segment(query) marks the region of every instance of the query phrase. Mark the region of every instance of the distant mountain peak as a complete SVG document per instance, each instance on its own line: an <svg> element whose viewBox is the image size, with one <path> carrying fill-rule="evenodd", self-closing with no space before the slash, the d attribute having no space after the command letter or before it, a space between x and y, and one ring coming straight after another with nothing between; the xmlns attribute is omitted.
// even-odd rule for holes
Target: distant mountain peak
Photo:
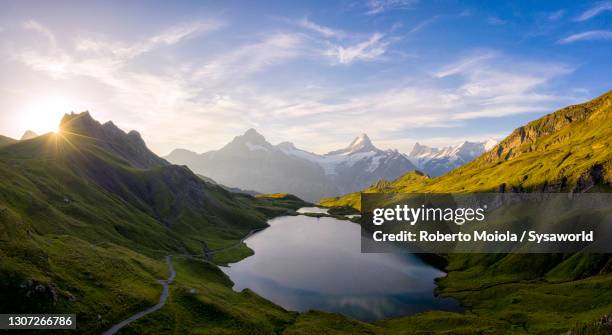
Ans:
<svg viewBox="0 0 612 335"><path fill-rule="evenodd" d="M253 128L250 128L242 135L235 138L243 141L248 142L255 144L262 144L267 143L267 141L263 135L258 132Z"/></svg>
<svg viewBox="0 0 612 335"><path fill-rule="evenodd" d="M367 134L363 133L362 133L353 140L349 146L349 147L353 148L358 149L366 147L373 147L373 145L370 139Z"/></svg>
<svg viewBox="0 0 612 335"><path fill-rule="evenodd" d="M22 134L21 140L28 140L33 138L38 137L38 134L30 130L26 130L23 135Z"/></svg>
<svg viewBox="0 0 612 335"><path fill-rule="evenodd" d="M346 148L330 152L326 155L349 155L357 153L375 151L380 151L373 144L367 134L362 133L353 140Z"/></svg>
<svg viewBox="0 0 612 335"><path fill-rule="evenodd" d="M437 148L433 148L426 145L423 145L418 142L417 141L414 145L412 150L409 155L411 157L418 157L424 155L429 155L437 153L440 150Z"/></svg>
<svg viewBox="0 0 612 335"><path fill-rule="evenodd" d="M285 141L278 144L277 147L281 149L286 149L286 150L290 149L295 150L297 149L294 144L294 143L287 141Z"/></svg>
<svg viewBox="0 0 612 335"><path fill-rule="evenodd" d="M242 135L236 136L231 142L227 144L221 149L218 151L225 151L242 152L246 149L248 151L266 151L273 150L273 146L267 141L265 137L258 132L254 128L250 128Z"/></svg>
<svg viewBox="0 0 612 335"><path fill-rule="evenodd" d="M424 170L428 174L432 176L438 176L444 174L453 169L469 162L497 145L497 141L493 139L481 142L464 141L458 145L435 148L424 145L416 142L411 152L407 157L420 169Z"/></svg>

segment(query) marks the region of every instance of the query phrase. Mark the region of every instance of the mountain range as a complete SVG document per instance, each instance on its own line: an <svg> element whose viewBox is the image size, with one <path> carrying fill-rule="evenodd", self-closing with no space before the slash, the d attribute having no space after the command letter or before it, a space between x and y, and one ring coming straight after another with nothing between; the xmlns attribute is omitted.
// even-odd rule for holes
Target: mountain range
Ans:
<svg viewBox="0 0 612 335"><path fill-rule="evenodd" d="M110 122L101 124L85 112L66 114L62 119L60 132L47 134L20 141L0 139L3 143L0 148L0 297L0 312L73 313L79 315L79 329L81 333L100 333L125 317L157 302L159 291L157 279L166 276L163 255L179 255L174 263L179 272L184 266L190 268L179 277L175 294L178 300L185 285L202 289L196 282L187 284L193 275L201 281L203 277L214 278L207 288L217 295L205 304L229 318L237 318L248 311L257 309L262 313L280 313L287 323L292 317L259 297L234 295L230 283L217 268L184 257L203 257L208 250L236 245L250 230L264 228L269 218L278 215L296 214L295 210L308 204L290 195L258 196L230 192L197 176L186 167L173 165L151 152L136 131L125 132ZM212 258L208 261L230 262L249 254L249 249L240 244L235 250L219 259ZM266 322L243 327L263 332L273 326ZM224 307L227 297L242 306ZM173 307L173 313L189 314L184 307ZM177 304L193 307L198 295L188 294L195 301ZM194 321L198 316L188 316Z"/></svg>
<svg viewBox="0 0 612 335"><path fill-rule="evenodd" d="M232 141L219 150L199 154L183 149L177 149L164 158L175 164L186 165L196 172L227 186L267 193L284 192L294 194L306 200L315 201L321 198L359 190L372 184L381 179L394 179L408 171L416 168L406 157L395 150L381 150L375 147L367 135L363 134L355 138L347 147L321 155L299 149L289 142L273 145L254 129L250 129L242 135L235 137Z"/></svg>
<svg viewBox="0 0 612 335"><path fill-rule="evenodd" d="M482 142L470 142L466 141L456 146L449 146L441 148L436 148L423 145L417 142L410 153L407 157L416 165L419 170L430 176L435 177L448 173L448 172L473 160L485 152L493 148L499 142L493 139Z"/></svg>
<svg viewBox="0 0 612 335"><path fill-rule="evenodd" d="M367 193L408 193L527 192L612 193L612 90L586 103L566 107L518 128L491 149L474 160L436 179L417 172L410 172L392 182L380 183L360 191ZM609 324L593 321L612 312L612 255L583 252L570 254L452 254L442 255L446 276L438 279L436 292L442 296L456 298L478 315L476 319L493 321L500 317L521 328L517 333L565 333L604 334L610 332ZM360 208L361 192L356 192L339 197L321 200L323 206ZM589 323L582 326L572 326L572 323ZM479 333L472 328L465 333Z"/></svg>
<svg viewBox="0 0 612 335"><path fill-rule="evenodd" d="M281 194L255 197L229 191L194 174L189 168L173 165L151 152L136 132L125 132L110 123L100 124L89 113L67 114L62 120L61 131L19 141L0 136L0 313L77 313L79 333L101 333L115 323L158 302L161 288L157 280L168 276L163 256L170 255L178 276L169 289L168 303L161 309L123 329L125 333L145 333L312 334L411 334L415 333L510 334L609 334L609 316L612 310L612 260L610 254L458 254L438 255L444 260L436 264L447 273L436 281L436 293L459 300L468 312L432 311L365 324L340 315L313 311L298 313L286 311L248 290L233 292L233 284L216 265L236 262L252 253L241 241L251 230L265 227L267 219L276 215L296 215L296 209L307 204L294 197ZM612 91L586 103L567 107L518 128L501 142L471 162L435 179L416 171L367 188L365 192L604 192L612 191ZM359 206L359 192L321 201L328 206ZM363 136L347 149L332 153L329 157L372 152ZM210 249L225 249L227 254L201 260ZM260 150L256 143L235 145Z"/></svg>

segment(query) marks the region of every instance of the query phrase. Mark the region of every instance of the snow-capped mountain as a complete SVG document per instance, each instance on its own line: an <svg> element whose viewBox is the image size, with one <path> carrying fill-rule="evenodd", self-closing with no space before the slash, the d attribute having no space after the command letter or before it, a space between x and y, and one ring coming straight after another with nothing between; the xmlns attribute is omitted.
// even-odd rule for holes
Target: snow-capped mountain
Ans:
<svg viewBox="0 0 612 335"><path fill-rule="evenodd" d="M319 155L298 149L290 143L282 143L277 146L286 154L305 159L316 163L324 169L326 175L338 189L341 194L357 191L371 185L381 179L393 180L407 172L416 168L407 158L396 150L381 150L375 147L366 134L361 134L352 141L349 145L343 149L332 151L324 155Z"/></svg>
<svg viewBox="0 0 612 335"><path fill-rule="evenodd" d="M265 193L285 192L291 193L310 201L315 201L323 197L329 197L360 190L384 178L392 180L416 168L406 157L395 150L381 150L375 147L367 136L363 134L354 139L348 147L322 155L299 149L289 142L283 142L277 145L272 145L260 134L251 129L239 136L219 150L199 154L182 149L175 150L165 158L173 163L186 165L196 172L228 186L254 190Z"/></svg>
<svg viewBox="0 0 612 335"><path fill-rule="evenodd" d="M418 169L433 177L442 175L454 169L471 161L479 156L483 153L493 148L499 142L493 139L482 142L470 142L466 141L458 145L441 148L435 148L422 145L417 142L414 146L411 152L407 157L416 165Z"/></svg>

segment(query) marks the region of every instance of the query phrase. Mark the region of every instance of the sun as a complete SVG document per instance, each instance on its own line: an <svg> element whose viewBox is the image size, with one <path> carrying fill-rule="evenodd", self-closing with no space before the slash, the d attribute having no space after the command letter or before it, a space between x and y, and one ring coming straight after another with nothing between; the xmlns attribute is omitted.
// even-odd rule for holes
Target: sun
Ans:
<svg viewBox="0 0 612 335"><path fill-rule="evenodd" d="M24 126L28 129L40 134L51 132L58 133L61 119L65 113L69 113L72 111L76 111L79 106L77 102L61 95L49 95L37 99L29 106L25 110L22 118Z"/></svg>

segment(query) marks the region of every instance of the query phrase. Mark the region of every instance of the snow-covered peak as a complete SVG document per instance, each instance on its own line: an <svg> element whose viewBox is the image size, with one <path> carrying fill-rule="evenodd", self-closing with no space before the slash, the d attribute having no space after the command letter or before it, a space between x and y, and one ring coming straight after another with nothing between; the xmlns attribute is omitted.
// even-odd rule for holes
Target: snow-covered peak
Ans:
<svg viewBox="0 0 612 335"><path fill-rule="evenodd" d="M249 128L242 136L236 137L248 142L258 144L267 143L267 142L263 135L262 135L252 128Z"/></svg>
<svg viewBox="0 0 612 335"><path fill-rule="evenodd" d="M369 152L374 151L379 151L373 144L367 134L363 133L356 137L346 148L334 151L328 153L327 156L334 155L351 155L357 153Z"/></svg>
<svg viewBox="0 0 612 335"><path fill-rule="evenodd" d="M416 142L412 150L408 156L413 157L424 157L431 156L437 153L439 150L438 148L434 148L424 145L419 144L421 143Z"/></svg>
<svg viewBox="0 0 612 335"><path fill-rule="evenodd" d="M284 141L286 142L282 142L275 146L284 151L294 150L298 150L292 142Z"/></svg>
<svg viewBox="0 0 612 335"><path fill-rule="evenodd" d="M499 143L497 140L491 138L484 142L484 147L485 151L488 151L492 149Z"/></svg>
<svg viewBox="0 0 612 335"><path fill-rule="evenodd" d="M236 153L246 151L273 151L274 147L268 142L263 135L259 134L256 130L251 128L252 129L247 130L243 135L237 136L229 143L220 150L224 152L231 152Z"/></svg>
<svg viewBox="0 0 612 335"><path fill-rule="evenodd" d="M454 168L464 164L473 160L496 145L498 141L491 139L481 142L474 142L466 141L457 145L444 147L439 149L430 147L416 143L408 158L418 167L433 176L440 175L449 171Z"/></svg>

